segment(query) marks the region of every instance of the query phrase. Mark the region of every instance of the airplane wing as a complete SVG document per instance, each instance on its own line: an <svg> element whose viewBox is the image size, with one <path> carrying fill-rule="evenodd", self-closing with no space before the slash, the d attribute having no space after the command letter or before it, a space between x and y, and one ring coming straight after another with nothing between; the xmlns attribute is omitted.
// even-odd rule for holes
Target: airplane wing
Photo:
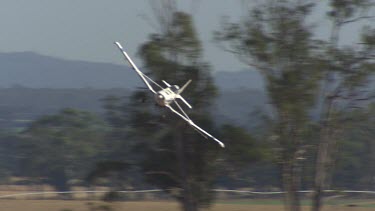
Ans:
<svg viewBox="0 0 375 211"><path fill-rule="evenodd" d="M140 71L128 55L123 49L123 48L119 42L115 42L115 43L120 50L123 54L128 62L131 66L136 72L140 77L148 88L149 90L155 94L156 94L156 92L151 85L147 80L147 79L154 83L160 87L160 85L159 85L144 74Z"/></svg>
<svg viewBox="0 0 375 211"><path fill-rule="evenodd" d="M179 116L184 120L191 126L195 129L203 136L206 138L209 137L215 141L223 148L225 148L225 147L224 143L223 143L207 132L195 124L187 115L181 108L176 101L175 102L184 114L185 115L183 115L175 110L172 106L168 105L165 107L168 107L171 111Z"/></svg>

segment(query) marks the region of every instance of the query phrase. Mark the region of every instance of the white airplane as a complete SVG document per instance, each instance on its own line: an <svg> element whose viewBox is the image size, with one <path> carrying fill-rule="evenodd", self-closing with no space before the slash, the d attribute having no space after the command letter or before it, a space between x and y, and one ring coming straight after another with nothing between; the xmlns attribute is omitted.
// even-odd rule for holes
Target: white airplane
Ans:
<svg viewBox="0 0 375 211"><path fill-rule="evenodd" d="M162 107L166 107L176 114L184 120L197 131L203 136L207 139L209 137L216 141L220 146L224 148L225 146L223 143L207 132L195 124L184 111L177 101L176 98L184 102L191 110L192 106L180 95L184 90L191 82L190 80L181 88L177 85L171 85L162 79L162 82L168 87L164 88L146 75L140 71L128 55L123 49L123 48L119 42L114 42L123 54L128 62L140 77L143 81L149 90L154 94L156 103ZM150 82L157 86L160 90L156 92L152 86L151 86ZM174 103L178 107L181 113L176 110L170 105Z"/></svg>

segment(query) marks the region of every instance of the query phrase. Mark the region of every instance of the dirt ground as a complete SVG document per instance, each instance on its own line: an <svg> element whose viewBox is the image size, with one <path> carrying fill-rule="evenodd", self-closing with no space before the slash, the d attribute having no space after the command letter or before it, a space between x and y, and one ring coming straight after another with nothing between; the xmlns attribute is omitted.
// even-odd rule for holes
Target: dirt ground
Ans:
<svg viewBox="0 0 375 211"><path fill-rule="evenodd" d="M121 211L125 210L134 211L178 211L180 207L177 203L165 201L139 202L121 202L107 203L99 201L86 201L54 200L4 200L0 200L0 210L3 211L71 211ZM263 205L229 204L215 204L210 209L206 209L203 211L276 211L282 211L283 207L279 205ZM334 211L338 210L343 211L371 211L375 208L357 207L349 207L347 206L337 205L335 206L326 206L324 211ZM311 207L303 207L303 211L308 211Z"/></svg>

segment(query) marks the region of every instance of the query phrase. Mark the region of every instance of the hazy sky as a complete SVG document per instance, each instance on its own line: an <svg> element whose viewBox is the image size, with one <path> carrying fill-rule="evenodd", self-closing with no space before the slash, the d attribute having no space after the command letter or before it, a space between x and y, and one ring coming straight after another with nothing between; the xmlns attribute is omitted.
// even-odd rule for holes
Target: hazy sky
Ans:
<svg viewBox="0 0 375 211"><path fill-rule="evenodd" d="M1 0L0 15L0 52L10 52L31 51L45 55L75 60L93 61L124 64L120 54L113 44L113 41L120 41L131 56L135 57L138 46L147 40L148 35L156 30L141 16L148 15L152 17L149 0L27 0ZM199 35L205 46L205 59L210 62L216 71L243 69L245 66L239 62L231 55L223 52L212 43L212 32L219 28L220 17L228 16L235 22L245 11L241 6L242 0L180 0L179 9L189 12L193 12L195 22ZM324 26L320 31L325 34ZM345 37L350 40L353 35ZM138 58L134 58L136 62L140 62Z"/></svg>

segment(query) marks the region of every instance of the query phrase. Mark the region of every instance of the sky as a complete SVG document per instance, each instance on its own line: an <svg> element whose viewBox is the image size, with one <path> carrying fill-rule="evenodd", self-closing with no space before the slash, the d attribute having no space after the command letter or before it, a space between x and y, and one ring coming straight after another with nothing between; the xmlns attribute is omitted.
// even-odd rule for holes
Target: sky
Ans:
<svg viewBox="0 0 375 211"><path fill-rule="evenodd" d="M140 60L136 56L137 49L142 43L146 42L149 34L156 32L144 16L152 17L151 8L148 0L66 0L62 1L52 0L2 0L0 10L0 26L2 32L0 36L0 52L17 52L30 51L45 55L73 60L80 60L124 64L122 58L113 44L114 41L120 41L128 52L138 64ZM219 28L220 17L224 15L238 17L241 11L241 5L239 0L223 1L219 4L214 0L192 1L188 0L178 4L179 9L189 12L193 12L200 38L203 42L205 47L205 60L211 63L215 62L214 69L225 70L235 70L245 68L233 55L222 52L212 41L212 32Z"/></svg>
<svg viewBox="0 0 375 211"><path fill-rule="evenodd" d="M142 43L146 42L149 35L156 31L144 17L152 17L151 8L148 0L55 0L1 0L0 15L0 52L19 52L30 51L45 55L72 60L76 60L125 64L113 43L115 41L121 42L127 51L137 64L141 62L136 55L137 49ZM243 0L179 0L178 9L192 13L200 38L204 43L205 58L213 67L214 71L233 71L245 69L245 65L239 62L234 56L219 49L213 41L213 31L218 30L220 25L220 18L226 16L236 22L246 11L243 7ZM319 31L323 37L327 31L323 25ZM351 40L353 33L349 33L344 39Z"/></svg>

